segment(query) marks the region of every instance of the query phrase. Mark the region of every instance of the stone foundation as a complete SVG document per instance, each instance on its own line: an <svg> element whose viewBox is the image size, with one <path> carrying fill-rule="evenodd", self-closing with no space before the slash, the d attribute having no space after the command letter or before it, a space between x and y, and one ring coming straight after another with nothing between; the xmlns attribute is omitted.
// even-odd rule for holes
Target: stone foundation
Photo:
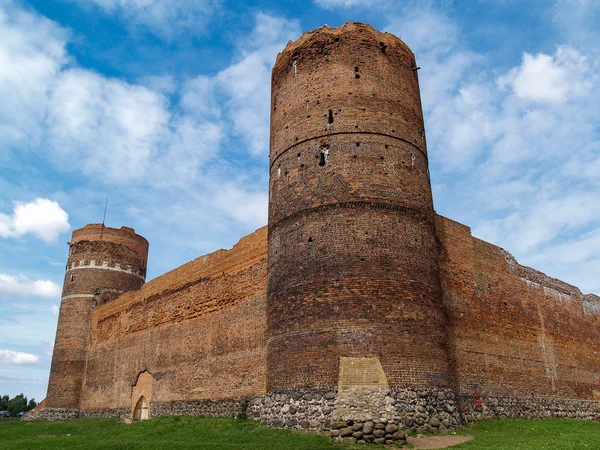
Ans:
<svg viewBox="0 0 600 450"><path fill-rule="evenodd" d="M96 409L84 410L80 411L79 417L88 417L109 418L113 418L118 417L122 419L131 419L131 410L124 408L115 408L113 409Z"/></svg>
<svg viewBox="0 0 600 450"><path fill-rule="evenodd" d="M515 418L538 419L554 417L563 418L570 418L594 421L600 421L600 401L548 398L487 397L472 396L460 396L460 414L462 421L466 423L495 418Z"/></svg>
<svg viewBox="0 0 600 450"><path fill-rule="evenodd" d="M401 429L402 425L393 422L389 422L383 418L365 422L343 421L338 421L332 422L332 428L330 432L330 438L332 442L338 442L359 443L363 444L367 443L382 444L395 444L402 445L406 444L406 432Z"/></svg>
<svg viewBox="0 0 600 450"><path fill-rule="evenodd" d="M291 390L289 391L269 394L251 399L247 411L247 417L257 420L266 425L281 428L289 428L319 431L329 431L336 400L336 391Z"/></svg>
<svg viewBox="0 0 600 450"><path fill-rule="evenodd" d="M150 417L183 415L188 416L247 417L272 427L324 432L328 431L332 442L391 444L405 445L407 433L429 431L452 431L465 424L487 419L508 417L534 419L558 417L600 421L600 402L573 399L457 396L449 389L403 389L378 386L368 387L360 386L325 391L305 390L293 390L248 398L238 397L234 398L183 402L152 402L150 406ZM29 412L22 420L65 420L80 417L111 417L132 418L129 409L100 409L80 411L75 409L53 408L41 408Z"/></svg>
<svg viewBox="0 0 600 450"><path fill-rule="evenodd" d="M79 409L57 408L36 408L25 415L22 420L36 420L55 421L75 419L79 417Z"/></svg>
<svg viewBox="0 0 600 450"><path fill-rule="evenodd" d="M236 398L192 401L168 402L150 402L150 417L167 416L200 416L223 417L244 417L249 400L241 396Z"/></svg>

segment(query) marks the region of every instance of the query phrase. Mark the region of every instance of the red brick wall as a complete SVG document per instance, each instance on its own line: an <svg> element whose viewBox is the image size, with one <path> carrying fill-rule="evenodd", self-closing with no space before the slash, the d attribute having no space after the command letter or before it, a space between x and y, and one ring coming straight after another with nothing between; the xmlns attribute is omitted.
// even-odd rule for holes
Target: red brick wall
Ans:
<svg viewBox="0 0 600 450"><path fill-rule="evenodd" d="M378 356L392 386L445 386L450 382L446 347L446 324L441 301L431 193L418 83L413 54L400 39L362 24L347 24L334 30L326 27L305 34L279 54L273 71L272 90L269 227L268 342L268 391L305 387L330 388L337 385L340 356Z"/></svg>
<svg viewBox="0 0 600 450"><path fill-rule="evenodd" d="M61 306L54 348L46 405L50 408L66 408L75 409L79 407L82 382L85 370L85 359L90 336L90 328L92 309L99 303L110 301L125 292L139 289L144 282L148 249L148 242L129 228L114 229L98 225L89 225L74 231L70 244L69 254L63 288Z"/></svg>
<svg viewBox="0 0 600 450"><path fill-rule="evenodd" d="M600 297L583 294L575 287L518 264L506 251L473 237L468 227L433 213L425 138L414 55L398 38L361 24L348 24L336 29L325 27L306 33L279 55L273 71L269 203L269 225L242 239L235 247L198 258L142 286L145 274L148 242L129 228L113 229L94 224L73 232L46 404L48 408L119 411L132 409L132 390L141 372L152 380L151 399L165 413L187 409L168 409L168 403L238 397L228 403L239 407L242 397L292 389L332 390L337 386L340 357L378 357L391 388L456 388L458 396L592 398L600 396Z"/></svg>
<svg viewBox="0 0 600 450"><path fill-rule="evenodd" d="M148 258L148 251L149 245L147 240L143 237L135 233L134 229L124 226L118 229L106 227L102 224L89 224L73 232L70 244L74 244L80 241L100 241L113 243L124 246L135 252L139 261L143 262L144 269Z"/></svg>
<svg viewBox="0 0 600 450"><path fill-rule="evenodd" d="M600 380L600 358L596 355L600 344L600 311L586 305L580 291L575 287L518 264L507 252L489 243L472 237L468 227L437 215L436 225L441 244L441 270L445 304L448 308L452 341L451 354L455 360L459 395L505 396L526 397L551 396L591 400Z"/></svg>
<svg viewBox="0 0 600 450"><path fill-rule="evenodd" d="M199 258L147 283L141 290L123 295L116 301L100 306L94 311L92 321L92 342L89 350L82 402L82 408L87 410L105 408L130 408L133 384L141 372L147 371L153 376L152 402L225 398L265 393L266 265L266 227L244 238L229 251L222 250Z"/></svg>

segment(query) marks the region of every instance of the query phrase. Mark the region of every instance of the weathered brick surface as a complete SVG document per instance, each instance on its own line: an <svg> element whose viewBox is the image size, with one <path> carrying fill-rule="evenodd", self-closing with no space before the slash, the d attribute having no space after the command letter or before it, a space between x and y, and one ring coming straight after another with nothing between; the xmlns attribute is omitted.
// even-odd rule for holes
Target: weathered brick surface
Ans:
<svg viewBox="0 0 600 450"><path fill-rule="evenodd" d="M73 232L67 264L60 311L53 356L46 404L46 408L59 408L78 409L86 363L86 358L91 332L90 326L92 310L98 304L113 300L124 292L139 289L144 282L148 249L148 242L130 228L112 229L93 223Z"/></svg>
<svg viewBox="0 0 600 450"><path fill-rule="evenodd" d="M199 258L144 285L140 290L123 295L116 301L97 307L93 314L91 343L87 359L87 369L82 400L82 409L119 408L133 408L142 393L135 384L140 372L149 373L153 379L150 399L152 404L161 404L161 411L180 410L173 405L193 401L263 394L265 389L266 269L266 227L244 238L229 251L220 250L212 254ZM151 416L158 414L151 408ZM194 412L203 408L191 408Z"/></svg>
<svg viewBox="0 0 600 450"><path fill-rule="evenodd" d="M552 397L591 400L600 382L600 359L596 354L600 345L600 310L590 306L590 296L583 296L577 288L533 269L519 265L508 253L493 245L472 237L469 228L437 215L436 226L441 245L441 269L444 298L450 321L451 353L456 365L457 390L459 395L502 397Z"/></svg>
<svg viewBox="0 0 600 450"><path fill-rule="evenodd" d="M268 340L267 374L269 390L310 387L327 389L336 386L340 357L378 356L392 386L448 386L449 380L445 323L438 274L437 250L434 233L433 210L418 84L414 56L402 40L361 24L346 24L337 30L326 27L305 34L279 54L273 71L271 130L269 228Z"/></svg>
<svg viewBox="0 0 600 450"><path fill-rule="evenodd" d="M600 297L521 265L508 252L472 236L469 227L434 214L414 55L399 39L361 24L346 24L337 30L326 27L307 33L280 53L273 71L271 131L269 224L228 249L198 258L144 285L148 242L129 228L113 229L91 224L74 232L69 255L47 399L32 416L54 420L82 416L129 416L142 394L150 404L150 416L173 414L238 416L245 413L270 425L303 429L332 429L332 439L359 439L351 433L403 442L403 430L452 429L463 423L490 417L574 417L600 421ZM374 375L366 358L381 362L383 386L365 388ZM351 376L339 378L341 358L352 358Z"/></svg>

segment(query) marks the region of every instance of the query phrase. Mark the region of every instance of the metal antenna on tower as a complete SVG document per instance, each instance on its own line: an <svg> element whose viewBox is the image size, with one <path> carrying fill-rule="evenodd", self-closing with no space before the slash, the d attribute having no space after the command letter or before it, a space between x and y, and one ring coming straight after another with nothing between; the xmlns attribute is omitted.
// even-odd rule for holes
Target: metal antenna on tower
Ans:
<svg viewBox="0 0 600 450"><path fill-rule="evenodd" d="M105 205L103 218L102 225L101 233L100 238L102 238L103 232L105 226L106 212L107 212L108 196L106 199Z"/></svg>

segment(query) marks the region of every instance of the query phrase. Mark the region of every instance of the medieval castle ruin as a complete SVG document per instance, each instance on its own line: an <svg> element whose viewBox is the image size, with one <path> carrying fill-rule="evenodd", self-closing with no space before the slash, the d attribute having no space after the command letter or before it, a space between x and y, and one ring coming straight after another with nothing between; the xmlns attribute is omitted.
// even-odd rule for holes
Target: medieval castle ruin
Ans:
<svg viewBox="0 0 600 450"><path fill-rule="evenodd" d="M324 27L306 33L279 53L272 74L269 209L268 225L241 239L231 250L217 250L144 284L149 243L130 228L115 229L91 224L72 233L47 398L36 414L48 419L90 416L122 416L140 419L162 415L238 415L243 413L272 426L330 430L333 437L378 442L402 441L405 429L451 429L468 422L495 416L600 418L600 296L582 294L578 288L520 264L505 250L472 236L469 227L434 213L415 56L399 38L358 23L347 23L339 28Z"/></svg>

